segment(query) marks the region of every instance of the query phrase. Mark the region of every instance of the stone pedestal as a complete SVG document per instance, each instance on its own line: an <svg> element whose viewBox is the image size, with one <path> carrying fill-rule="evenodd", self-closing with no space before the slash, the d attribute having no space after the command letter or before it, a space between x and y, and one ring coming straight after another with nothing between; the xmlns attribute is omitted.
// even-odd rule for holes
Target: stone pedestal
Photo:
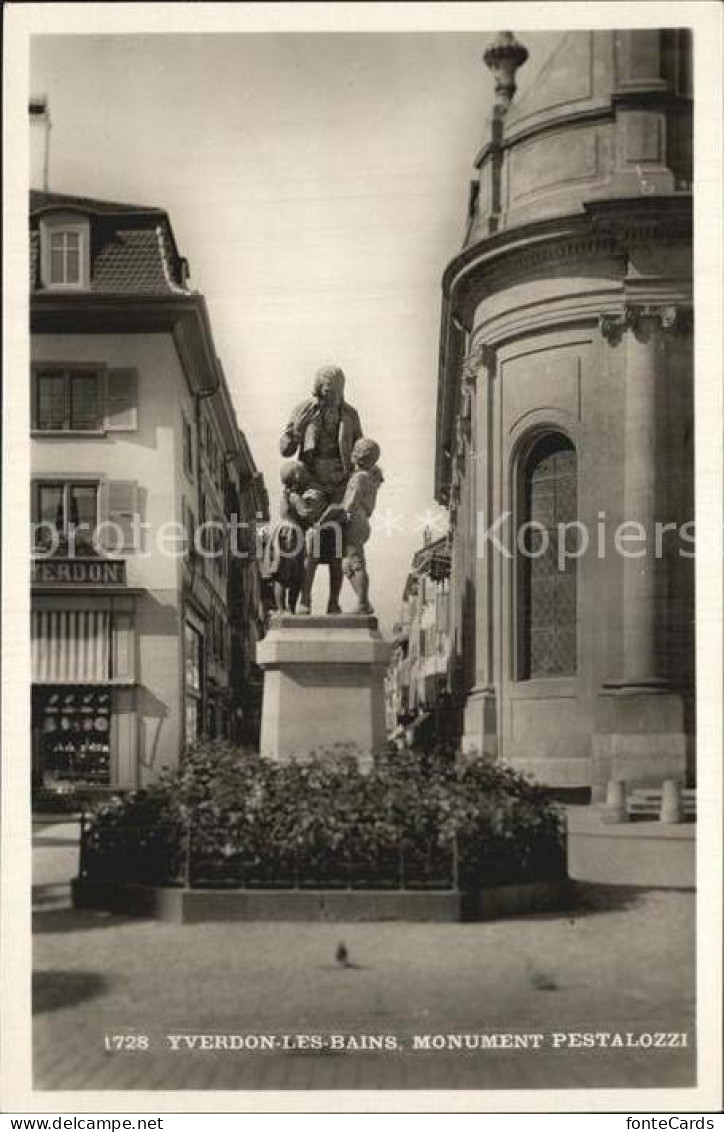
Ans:
<svg viewBox="0 0 724 1132"><path fill-rule="evenodd" d="M353 746L362 757L380 747L385 741L384 675L389 661L390 645L381 637L375 617L349 615L299 616L281 614L273 617L268 634L257 646L257 662L265 673L260 747L262 756L282 761L323 752L339 745Z"/></svg>

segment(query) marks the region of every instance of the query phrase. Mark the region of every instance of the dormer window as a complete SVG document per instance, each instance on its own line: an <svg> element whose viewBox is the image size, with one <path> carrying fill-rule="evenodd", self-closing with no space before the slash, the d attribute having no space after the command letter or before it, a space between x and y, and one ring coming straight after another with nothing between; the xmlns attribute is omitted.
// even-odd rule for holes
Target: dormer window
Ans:
<svg viewBox="0 0 724 1132"><path fill-rule="evenodd" d="M87 289L89 285L89 223L85 218L64 213L43 217L40 223L41 263L41 280L44 287L51 289Z"/></svg>
<svg viewBox="0 0 724 1132"><path fill-rule="evenodd" d="M50 273L49 284L54 285L80 285L81 280L80 273L81 232L72 228L49 233L50 243Z"/></svg>

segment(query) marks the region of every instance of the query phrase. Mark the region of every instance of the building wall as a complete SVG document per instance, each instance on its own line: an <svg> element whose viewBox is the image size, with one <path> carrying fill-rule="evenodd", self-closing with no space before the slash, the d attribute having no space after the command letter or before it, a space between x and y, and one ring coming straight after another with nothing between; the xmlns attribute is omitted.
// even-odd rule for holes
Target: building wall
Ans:
<svg viewBox="0 0 724 1132"><path fill-rule="evenodd" d="M479 157L479 194L474 194L466 247L446 271L438 416L438 497L449 503L453 530L452 627L457 692L465 706L464 749L509 761L555 787L591 786L598 796L611 776L649 783L691 774L694 721L693 561L680 556L681 541L669 534L658 560L628 560L612 547L613 532L625 520L644 522L652 542L654 521L681 524L693 518L693 457L690 204L691 169L685 140L691 125L686 37L678 32L569 32L523 101L494 108L490 144ZM570 439L577 455L577 514L592 542L577 564L577 664L571 677L524 678L515 657L520 634L519 565L478 538L499 518L498 536L512 552L521 515L520 465L532 439L552 430Z"/></svg>
<svg viewBox="0 0 724 1132"><path fill-rule="evenodd" d="M403 739L410 744L433 744L435 739L442 743L448 738L450 729L451 644L449 559L444 566L438 561L433 578L430 563L423 550L416 555L406 585L385 683L387 731L391 738ZM436 545L442 558L447 555L446 539Z"/></svg>
<svg viewBox="0 0 724 1132"><path fill-rule="evenodd" d="M487 146L478 161L480 191L467 242L474 243L492 231L572 213L585 201L640 197L690 190L692 178L691 121L689 100L691 96L690 33L686 30L652 30L596 30L565 33L523 98L515 99L497 118L502 123L500 160ZM497 214L495 226L489 225L492 214Z"/></svg>
<svg viewBox="0 0 724 1132"><path fill-rule="evenodd" d="M135 482L141 522L150 524L138 550L113 556L126 558L127 586L145 591L135 598L135 664L138 682L133 699L125 693L122 725L136 743L141 782L160 769L177 763L183 733L179 687L182 671L182 646L179 574L181 561L158 552L155 535L163 524L181 520L180 494L192 494L191 484L187 489L180 468L180 408L191 404L181 366L170 334L64 335L37 334L32 336L32 362L95 362L114 368L134 368L138 376L138 430L107 434L103 437L50 437L35 435L31 443L31 467L33 477L91 475L111 481Z"/></svg>
<svg viewBox="0 0 724 1132"><path fill-rule="evenodd" d="M486 396L487 441L475 447L475 459L463 448L454 559L455 625L460 677L468 697L475 691L476 674L470 671L470 658L487 647L480 622L474 645L465 644L472 591L485 582L474 559L475 523L471 523L468 501L476 476L478 497L489 499L483 530L504 516L501 539L512 552L519 518L516 496L517 462L526 442L540 430L554 429L567 435L576 447L578 474L578 519L586 526L591 544L577 564L578 608L577 672L573 678L522 680L516 676L516 564L487 545L492 561L488 595L491 667L497 694L497 755L555 785L576 787L595 784L592 738L598 727L600 689L612 679L625 678L625 620L637 614L626 598L624 558L613 549L613 532L625 521L640 518L626 509L626 475L633 455L626 450L627 382L636 381L626 340L607 342L596 320L584 314L591 299L600 308L623 301L626 285L621 268L603 258L594 274L591 265L570 265L589 274L516 284L476 307L469 349L505 329L485 391L477 386L473 411L480 424L478 397ZM679 525L693 518L691 437L693 429L691 336L666 333L657 328L656 386L650 426L654 431L655 460L648 472L656 498L650 518ZM690 704L693 684L692 563L678 554L682 544L676 534L664 535L665 556L653 567L657 572L655 627L659 657L656 677L676 686L684 702ZM688 300L688 281L661 275L658 281L669 302Z"/></svg>

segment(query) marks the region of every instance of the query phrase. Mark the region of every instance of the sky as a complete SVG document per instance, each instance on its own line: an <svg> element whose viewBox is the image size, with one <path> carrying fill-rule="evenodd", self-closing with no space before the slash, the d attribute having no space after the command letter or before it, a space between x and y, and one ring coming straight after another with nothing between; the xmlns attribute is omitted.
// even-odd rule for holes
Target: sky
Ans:
<svg viewBox="0 0 724 1132"><path fill-rule="evenodd" d="M279 495L279 436L291 409L309 394L314 374L321 365L340 364L347 375L346 397L360 412L364 433L380 442L385 481L377 498L377 527L368 546L372 599L386 633L396 618L410 560L428 523L442 534L447 516L433 500L436 392L442 272L461 247L473 161L486 136L494 82L481 59L492 33L344 33L77 35L36 36L31 40L30 91L48 95L51 123L49 189L161 207L168 211L181 254L189 258L191 286L203 292L239 421L268 485L274 516ZM522 97L560 37L560 32L516 33L531 53L517 77ZM315 609L324 607L322 571L315 586ZM352 596L347 588L342 604L350 608Z"/></svg>

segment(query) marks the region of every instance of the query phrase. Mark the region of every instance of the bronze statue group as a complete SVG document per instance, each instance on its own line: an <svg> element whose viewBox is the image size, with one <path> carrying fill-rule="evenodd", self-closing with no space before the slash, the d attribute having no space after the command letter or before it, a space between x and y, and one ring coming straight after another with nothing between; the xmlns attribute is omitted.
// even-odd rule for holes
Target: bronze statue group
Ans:
<svg viewBox="0 0 724 1132"><path fill-rule="evenodd" d="M358 412L344 400L345 375L337 366L325 366L316 373L312 397L295 407L280 440L281 455L287 458L281 469L282 493L279 520L271 530L264 557L264 574L273 586L275 609L302 615L311 613L311 593L318 564L328 564L330 580L327 614L340 614L340 592L346 576L356 595L355 614L371 614L373 610L369 600L369 582L364 547L370 536L370 519L383 476L378 464L381 449L375 441L363 435Z"/></svg>

